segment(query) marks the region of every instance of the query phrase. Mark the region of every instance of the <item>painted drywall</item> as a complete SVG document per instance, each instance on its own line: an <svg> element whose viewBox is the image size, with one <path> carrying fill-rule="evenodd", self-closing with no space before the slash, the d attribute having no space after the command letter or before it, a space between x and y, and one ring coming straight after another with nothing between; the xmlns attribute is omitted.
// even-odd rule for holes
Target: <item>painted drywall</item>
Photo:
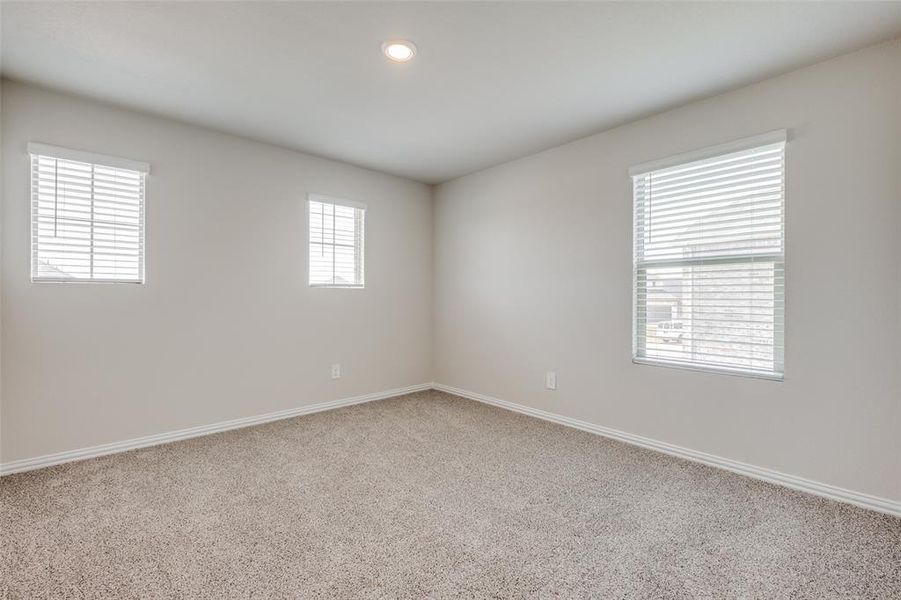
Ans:
<svg viewBox="0 0 901 600"><path fill-rule="evenodd" d="M3 430L3 413L2 408L3 404L2 393L2 321L3 275L2 250L3 230L2 223L4 222L2 197L0 197L0 464L2 464ZM2 142L3 138L2 119L0 117L0 173L2 173L3 153ZM0 78L0 115L2 115L3 93L4 82ZM0 184L0 194L2 194L2 184Z"/></svg>
<svg viewBox="0 0 901 600"><path fill-rule="evenodd" d="M3 220L2 236L2 463L428 382L431 370L431 189L426 185L110 106L6 81L2 85ZM146 185L146 284L31 284L29 269L29 160L25 144L34 141L146 161L153 166ZM310 191L366 203L366 289L309 289L306 280L306 194ZM330 380L330 363L342 363L342 379Z"/></svg>
<svg viewBox="0 0 901 600"><path fill-rule="evenodd" d="M901 115L901 40L850 54L440 185L436 190L434 234L435 378L437 382L695 450L890 499L901 500L901 313L901 180ZM626 171L632 165L780 128L788 128L786 211L786 371L784 383L634 364L631 360L631 183ZM544 373L550 369L558 372L558 390L544 391Z"/></svg>

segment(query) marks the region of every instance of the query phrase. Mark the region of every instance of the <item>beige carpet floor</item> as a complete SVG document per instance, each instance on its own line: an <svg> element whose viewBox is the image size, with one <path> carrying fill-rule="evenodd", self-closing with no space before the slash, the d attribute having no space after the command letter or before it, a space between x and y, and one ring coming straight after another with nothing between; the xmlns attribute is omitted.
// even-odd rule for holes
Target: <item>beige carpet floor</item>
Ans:
<svg viewBox="0 0 901 600"><path fill-rule="evenodd" d="M0 598L438 598L901 598L901 519L842 505L437 392L426 392L2 478L0 487Z"/></svg>

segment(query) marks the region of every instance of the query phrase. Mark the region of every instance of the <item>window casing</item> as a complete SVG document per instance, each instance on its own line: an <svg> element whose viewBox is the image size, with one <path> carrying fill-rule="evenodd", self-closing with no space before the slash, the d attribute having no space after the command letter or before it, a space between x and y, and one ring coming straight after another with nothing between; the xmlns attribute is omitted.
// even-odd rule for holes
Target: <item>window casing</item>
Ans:
<svg viewBox="0 0 901 600"><path fill-rule="evenodd" d="M317 287L364 288L364 234L366 206L359 203L331 198L311 193L308 202L309 262L309 286Z"/></svg>
<svg viewBox="0 0 901 600"><path fill-rule="evenodd" d="M633 168L634 225L633 238L633 360L637 362L778 379L784 378L784 307L785 303L784 248L784 159L786 131L778 131L745 140Z"/></svg>
<svg viewBox="0 0 901 600"><path fill-rule="evenodd" d="M30 143L28 149L31 159L31 281L74 282L144 283L144 233L145 177L150 167L145 163L40 144Z"/></svg>

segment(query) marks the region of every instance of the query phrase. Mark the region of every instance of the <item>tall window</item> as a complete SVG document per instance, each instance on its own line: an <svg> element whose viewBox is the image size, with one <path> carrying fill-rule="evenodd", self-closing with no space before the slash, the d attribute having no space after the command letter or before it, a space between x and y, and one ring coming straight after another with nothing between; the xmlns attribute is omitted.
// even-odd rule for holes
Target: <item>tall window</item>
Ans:
<svg viewBox="0 0 901 600"><path fill-rule="evenodd" d="M633 168L634 218L634 328L633 355L635 362L661 364L782 379L784 344L784 165L785 131L780 131L688 155Z"/></svg>
<svg viewBox="0 0 901 600"><path fill-rule="evenodd" d="M309 197L309 285L323 287L351 287L362 288L364 284L364 229L365 205L312 194Z"/></svg>
<svg viewBox="0 0 901 600"><path fill-rule="evenodd" d="M72 281L144 283L144 207L145 177L150 167L144 163L32 143L27 147L31 157L31 275L33 281Z"/></svg>

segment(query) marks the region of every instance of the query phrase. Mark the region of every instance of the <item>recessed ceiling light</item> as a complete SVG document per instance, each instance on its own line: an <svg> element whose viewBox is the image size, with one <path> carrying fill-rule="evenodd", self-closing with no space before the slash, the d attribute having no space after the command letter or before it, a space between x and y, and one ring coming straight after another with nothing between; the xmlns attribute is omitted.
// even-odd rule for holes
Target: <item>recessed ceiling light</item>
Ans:
<svg viewBox="0 0 901 600"><path fill-rule="evenodd" d="M394 62L408 62L416 55L416 47L412 42L404 40L392 40L382 43L382 51L388 59Z"/></svg>

